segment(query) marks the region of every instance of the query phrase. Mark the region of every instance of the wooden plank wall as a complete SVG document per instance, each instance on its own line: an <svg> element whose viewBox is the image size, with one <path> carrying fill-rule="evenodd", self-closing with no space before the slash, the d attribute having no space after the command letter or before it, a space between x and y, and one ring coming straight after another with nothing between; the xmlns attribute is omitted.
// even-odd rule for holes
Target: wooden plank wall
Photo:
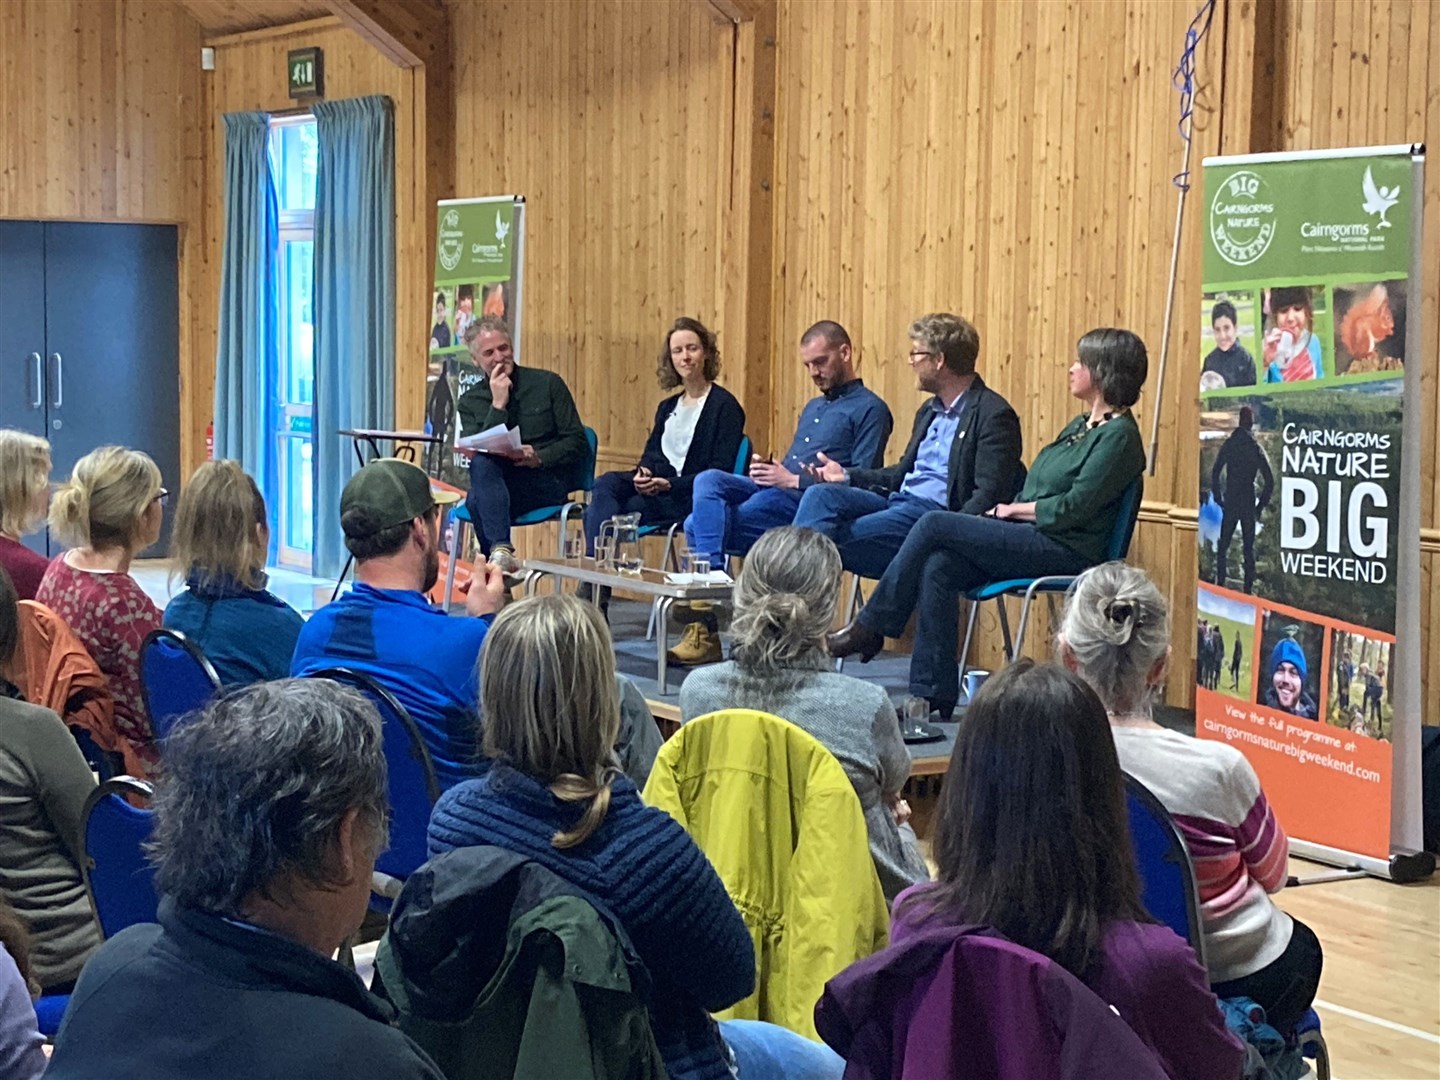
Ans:
<svg viewBox="0 0 1440 1080"><path fill-rule="evenodd" d="M423 411L429 273L424 250L432 215L420 206L425 185L416 149L424 131L417 120L416 70L400 68L332 17L288 26L210 39L216 50L216 69L207 76L204 120L203 235L203 295L194 329L195 383L201 385L198 430L190 433L202 441L213 399L215 342L218 329L218 292L224 230L224 113L258 110L280 113L294 110L298 104L287 97L285 54L291 49L316 45L324 50L326 99L333 100L377 94L387 95L395 102L397 308L396 313L396 420L403 425L417 424Z"/></svg>
<svg viewBox="0 0 1440 1080"><path fill-rule="evenodd" d="M542 29L533 6L517 0L500 0L453 9L457 144L456 193L459 197L514 193L527 197L523 362L559 371L572 389L585 422L598 430L602 448L601 469L631 466L638 459L659 401L655 365L665 332L676 316L689 313L715 329L725 323L721 241L731 198L734 29L694 3L637 4L608 0L546 6ZM738 341L720 340L724 383L743 396L743 366Z"/></svg>
<svg viewBox="0 0 1440 1080"><path fill-rule="evenodd" d="M0 5L0 218L177 224L179 228L180 324L189 327L198 317L202 157L200 29L179 5L127 0L10 0ZM184 332L180 339L182 470L187 473L197 458L194 431L198 421L201 453L209 409L198 419L194 343ZM182 479L166 478L172 489Z"/></svg>

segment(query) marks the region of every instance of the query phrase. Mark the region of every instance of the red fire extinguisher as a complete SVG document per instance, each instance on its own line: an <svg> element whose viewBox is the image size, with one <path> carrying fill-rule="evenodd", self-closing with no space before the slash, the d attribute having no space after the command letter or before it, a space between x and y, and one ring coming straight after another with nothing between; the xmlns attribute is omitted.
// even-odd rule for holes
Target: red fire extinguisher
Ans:
<svg viewBox="0 0 1440 1080"><path fill-rule="evenodd" d="M214 461L214 425L213 420L207 425L206 436L206 461Z"/></svg>

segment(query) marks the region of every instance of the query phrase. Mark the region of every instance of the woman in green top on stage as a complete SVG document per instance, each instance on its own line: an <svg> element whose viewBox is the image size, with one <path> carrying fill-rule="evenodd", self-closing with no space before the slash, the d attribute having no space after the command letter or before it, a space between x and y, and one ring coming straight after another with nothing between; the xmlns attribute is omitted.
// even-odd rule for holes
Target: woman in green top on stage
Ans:
<svg viewBox="0 0 1440 1080"><path fill-rule="evenodd" d="M1126 490L1144 471L1145 455L1138 427L1131 413L1149 371L1145 345L1134 333L1119 329L1095 329L1078 341L1076 362L1069 369L1070 392L1086 406L1035 459L1017 501L996 506L984 516L945 511L929 512L918 521L856 620L826 639L832 655L874 657L886 638L902 634L912 612L919 611L910 675L910 693L925 698L947 720L958 702L957 609L960 594L993 580L1074 574L1108 559L1107 549Z"/></svg>

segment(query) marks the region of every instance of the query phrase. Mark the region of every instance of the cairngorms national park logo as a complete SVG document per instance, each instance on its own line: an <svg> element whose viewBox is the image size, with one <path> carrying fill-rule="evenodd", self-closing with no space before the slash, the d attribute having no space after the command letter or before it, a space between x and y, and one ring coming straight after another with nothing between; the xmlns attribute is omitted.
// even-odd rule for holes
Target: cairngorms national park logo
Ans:
<svg viewBox="0 0 1440 1080"><path fill-rule="evenodd" d="M454 271L459 264L463 254L463 233L460 229L460 215L455 209L449 209L443 215L440 223L438 243L438 259L442 267L447 271Z"/></svg>
<svg viewBox="0 0 1440 1080"><path fill-rule="evenodd" d="M1373 178L1372 169L1367 165L1362 184L1364 199L1362 209L1367 213L1380 215L1377 228L1389 228L1392 224L1385 218L1388 211L1400 201L1400 184L1389 187L1378 186Z"/></svg>
<svg viewBox="0 0 1440 1080"><path fill-rule="evenodd" d="M495 221L495 232L499 246L502 251L505 247L506 239L510 230L511 223L503 218L499 210L497 210Z"/></svg>
<svg viewBox="0 0 1440 1080"><path fill-rule="evenodd" d="M1236 266L1247 266L1261 258L1270 247L1276 232L1276 207L1267 182L1256 172L1247 169L1234 172L1220 184L1210 208L1210 232L1216 251L1227 262Z"/></svg>

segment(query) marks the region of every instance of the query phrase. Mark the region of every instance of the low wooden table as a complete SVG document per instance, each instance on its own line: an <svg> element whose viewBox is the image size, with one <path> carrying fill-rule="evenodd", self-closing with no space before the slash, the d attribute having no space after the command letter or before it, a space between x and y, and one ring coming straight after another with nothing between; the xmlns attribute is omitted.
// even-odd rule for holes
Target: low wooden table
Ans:
<svg viewBox="0 0 1440 1080"><path fill-rule="evenodd" d="M675 602L694 601L728 602L731 598L734 583L685 584L667 581L665 572L648 568L643 569L636 575L600 566L593 558L569 559L533 558L523 560L521 565L526 595L532 594L541 577L549 576L592 584L592 601L599 604L599 587L642 595L656 601L657 681L661 695L668 692L667 673L668 615Z"/></svg>

